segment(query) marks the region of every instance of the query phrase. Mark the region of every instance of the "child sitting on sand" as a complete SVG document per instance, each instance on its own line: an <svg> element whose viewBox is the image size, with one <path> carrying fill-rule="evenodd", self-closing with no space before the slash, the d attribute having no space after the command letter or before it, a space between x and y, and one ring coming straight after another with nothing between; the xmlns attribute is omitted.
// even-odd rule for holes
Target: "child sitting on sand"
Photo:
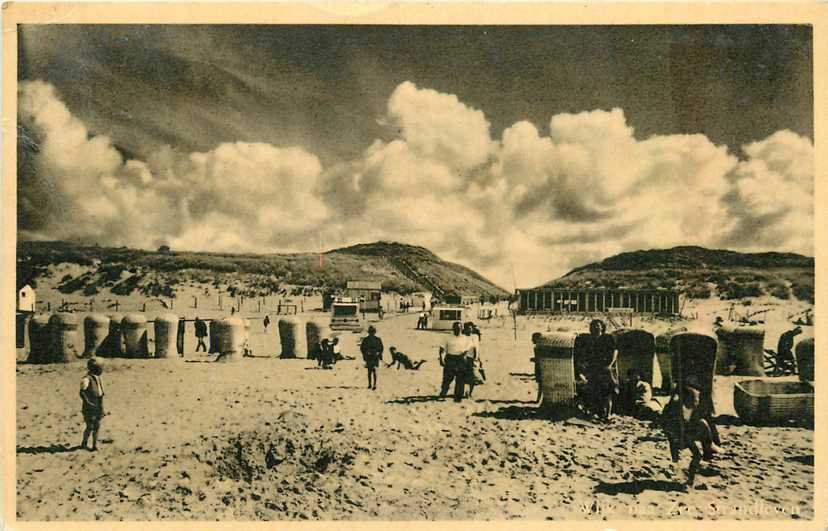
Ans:
<svg viewBox="0 0 828 531"><path fill-rule="evenodd" d="M678 393L674 395L662 413L662 424L667 437L673 462L678 462L681 450L690 449L693 456L688 473L688 484L692 484L701 459L710 462L715 454L721 453L721 449L718 445L718 439L712 419L700 407L701 388L693 379L688 379ZM703 449L699 451L699 443Z"/></svg>
<svg viewBox="0 0 828 531"><path fill-rule="evenodd" d="M657 420L659 414L662 410L661 404L653 398L652 388L649 382L646 381L643 374L639 371L633 371L634 375L630 380L633 384L633 404L631 412L635 418L643 420Z"/></svg>

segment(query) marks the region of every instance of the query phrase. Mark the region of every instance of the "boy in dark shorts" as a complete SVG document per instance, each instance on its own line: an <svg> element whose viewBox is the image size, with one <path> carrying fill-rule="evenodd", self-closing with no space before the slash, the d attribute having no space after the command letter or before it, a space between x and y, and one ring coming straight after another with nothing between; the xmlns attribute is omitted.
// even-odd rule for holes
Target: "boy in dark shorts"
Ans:
<svg viewBox="0 0 828 531"><path fill-rule="evenodd" d="M376 328L372 325L368 327L368 334L361 342L360 348L368 374L368 385L369 389L376 390L377 380L377 368L382 358L384 347L380 338L376 336Z"/></svg>
<svg viewBox="0 0 828 531"><path fill-rule="evenodd" d="M88 372L81 381L80 390L80 395L82 402L82 414L86 425L81 446L83 448L92 451L97 451L97 438L100 425L103 416L105 415L103 407L103 400L104 392L101 377L102 369L95 359L90 359L87 364ZM87 447L88 437L92 435L92 447Z"/></svg>

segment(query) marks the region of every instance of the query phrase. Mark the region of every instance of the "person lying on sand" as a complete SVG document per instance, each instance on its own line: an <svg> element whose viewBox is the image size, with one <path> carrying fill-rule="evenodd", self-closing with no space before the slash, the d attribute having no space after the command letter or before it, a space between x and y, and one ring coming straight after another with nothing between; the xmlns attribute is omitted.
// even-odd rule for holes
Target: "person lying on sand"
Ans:
<svg viewBox="0 0 828 531"><path fill-rule="evenodd" d="M701 388L693 379L688 379L678 393L673 395L662 413L662 425L669 443L672 461L678 462L681 450L690 449L692 458L688 474L688 484L692 484L696 472L702 459L710 462L715 454L721 453L721 448L717 445L718 439L712 419L703 412L700 404Z"/></svg>
<svg viewBox="0 0 828 531"><path fill-rule="evenodd" d="M104 391L101 376L102 372L102 368L93 357L87 363L87 367L88 371L81 381L79 394L82 401L82 413L85 425L81 447L92 451L97 451L97 439L101 421L105 414L103 406ZM90 434L92 437L92 447L87 447L88 441Z"/></svg>
<svg viewBox="0 0 828 531"><path fill-rule="evenodd" d="M397 350L395 346L391 346L389 350L393 360L385 366L390 367L396 363L398 371L401 365L408 370L418 370L422 364L426 362L426 360L420 360L416 362L412 362L406 354Z"/></svg>

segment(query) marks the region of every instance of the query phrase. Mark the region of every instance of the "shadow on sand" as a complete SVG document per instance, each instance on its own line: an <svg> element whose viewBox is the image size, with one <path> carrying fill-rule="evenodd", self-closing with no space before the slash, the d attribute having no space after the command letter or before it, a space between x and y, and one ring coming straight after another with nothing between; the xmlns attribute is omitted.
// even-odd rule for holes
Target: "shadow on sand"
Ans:
<svg viewBox="0 0 828 531"><path fill-rule="evenodd" d="M83 448L80 446L69 446L53 444L52 445L46 446L17 447L16 452L19 454L47 454L66 453L78 451Z"/></svg>
<svg viewBox="0 0 828 531"><path fill-rule="evenodd" d="M501 408L495 411L486 411L473 413L473 416L506 420L539 420L566 421L572 424L579 425L596 426L585 420L580 419L573 415L573 412L565 409L559 410L551 410L535 406L520 406L514 405Z"/></svg>
<svg viewBox="0 0 828 531"><path fill-rule="evenodd" d="M814 455L802 455L800 456L794 456L785 458L786 461L795 462L805 465L814 466Z"/></svg>
<svg viewBox="0 0 828 531"><path fill-rule="evenodd" d="M626 494L637 495L647 490L666 492L686 492L687 488L685 484L679 482L660 480L645 479L616 483L606 483L602 482L597 485L593 491L597 494L604 494L611 495Z"/></svg>
<svg viewBox="0 0 828 531"><path fill-rule="evenodd" d="M525 380L534 380L536 376L532 373L521 373L511 372L510 371L509 376L520 379Z"/></svg>
<svg viewBox="0 0 828 531"><path fill-rule="evenodd" d="M445 401L450 400L450 397L441 397L438 395L424 395L422 396L409 396L403 397L396 399L387 401L386 403L393 404L410 404L414 403L435 402Z"/></svg>
<svg viewBox="0 0 828 531"><path fill-rule="evenodd" d="M744 421L737 416L726 414L715 416L714 421L717 426L743 426L745 425Z"/></svg>

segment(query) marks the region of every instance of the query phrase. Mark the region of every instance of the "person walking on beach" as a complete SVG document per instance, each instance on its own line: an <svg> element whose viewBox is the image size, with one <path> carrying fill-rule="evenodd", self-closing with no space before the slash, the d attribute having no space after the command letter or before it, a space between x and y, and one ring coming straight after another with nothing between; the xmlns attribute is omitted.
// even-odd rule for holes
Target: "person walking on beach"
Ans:
<svg viewBox="0 0 828 531"><path fill-rule="evenodd" d="M207 347L204 341L208 334L206 322L202 320L197 316L194 323L195 331L195 335L197 339L197 343L196 352L198 352L200 347L205 352L207 352Z"/></svg>
<svg viewBox="0 0 828 531"><path fill-rule="evenodd" d="M105 414L103 406L104 391L101 376L103 370L94 358L87 361L87 374L82 378L80 386L80 397L82 401L82 414L84 419L85 425L81 447L92 451L97 451L97 441L101 420ZM92 438L92 446L88 447L87 445L90 434Z"/></svg>
<svg viewBox="0 0 828 531"><path fill-rule="evenodd" d="M426 360L420 360L416 362L412 362L406 354L397 350L395 346L390 346L389 351L392 357L392 361L386 365L389 368L396 363L398 371L401 365L408 370L418 370L422 364L426 363Z"/></svg>
<svg viewBox="0 0 828 531"><path fill-rule="evenodd" d="M439 348L438 356L443 370L443 375L440 394L440 397L446 397L452 380L454 380L454 402L461 402L464 394L464 384L466 367L465 362L466 353L470 347L470 343L468 337L462 334L462 327L460 322L454 322L452 326L452 334L445 339Z"/></svg>
<svg viewBox="0 0 828 531"><path fill-rule="evenodd" d="M368 374L368 388L376 391L377 381L377 368L382 358L384 347L381 339L376 334L376 328L372 325L368 327L368 334L361 342L360 348Z"/></svg>
<svg viewBox="0 0 828 531"><path fill-rule="evenodd" d="M542 402L543 395L542 388L542 383L540 361L538 343L543 335L539 332L532 333L531 339L533 346L534 353L533 358L529 361L532 361L534 365L534 376L537 386L537 394L535 402L539 404Z"/></svg>
<svg viewBox="0 0 828 531"><path fill-rule="evenodd" d="M471 399L475 383L475 366L478 360L479 342L479 336L474 333L474 325L471 321L463 324L463 335L467 337L469 343L469 347L464 358L465 369L464 372L464 379L469 388L467 397Z"/></svg>

